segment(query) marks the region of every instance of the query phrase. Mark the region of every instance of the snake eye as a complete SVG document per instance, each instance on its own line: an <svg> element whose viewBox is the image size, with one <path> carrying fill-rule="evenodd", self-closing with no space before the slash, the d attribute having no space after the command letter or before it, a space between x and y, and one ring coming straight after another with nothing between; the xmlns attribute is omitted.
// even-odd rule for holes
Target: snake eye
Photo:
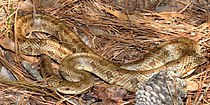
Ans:
<svg viewBox="0 0 210 105"><path fill-rule="evenodd" d="M68 88L64 88L64 90L69 91L71 89L67 87Z"/></svg>

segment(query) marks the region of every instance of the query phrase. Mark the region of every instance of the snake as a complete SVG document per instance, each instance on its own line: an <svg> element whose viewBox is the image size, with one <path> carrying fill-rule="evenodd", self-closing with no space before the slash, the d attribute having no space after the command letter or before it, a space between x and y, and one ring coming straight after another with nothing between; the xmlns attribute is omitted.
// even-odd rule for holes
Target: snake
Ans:
<svg viewBox="0 0 210 105"><path fill-rule="evenodd" d="M60 64L59 70L62 77L61 78L50 72L48 72L50 68L51 70L49 63L43 62L44 66L43 66L45 73L46 71L50 76L49 81L54 89L59 92L65 94L81 94L89 89L94 86L94 76L98 77L107 83L112 85L116 85L126 89L129 91L136 91L138 86L142 84L148 80L151 76L160 71L165 70L176 70L184 75L187 75L195 70L199 66L201 62L202 50L202 46L197 42L189 38L185 37L181 37L172 39L164 42L158 45L153 49L146 54L140 59L133 62L123 64L119 65L112 62L95 53L92 49L88 47L70 27L64 22L54 17L46 15L40 14L28 14L30 15L20 16L16 21L15 30L15 34L18 39L18 50L21 54L32 55L39 55L44 54L49 56L53 59ZM32 38L30 37L32 32L41 32L53 35L54 39Z"/></svg>

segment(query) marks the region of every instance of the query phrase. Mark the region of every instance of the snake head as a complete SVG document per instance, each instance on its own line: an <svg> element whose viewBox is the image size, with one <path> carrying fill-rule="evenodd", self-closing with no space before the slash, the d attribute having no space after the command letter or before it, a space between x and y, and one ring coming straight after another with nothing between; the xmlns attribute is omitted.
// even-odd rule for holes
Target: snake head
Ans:
<svg viewBox="0 0 210 105"><path fill-rule="evenodd" d="M79 83L67 81L62 81L62 83L61 81L57 87L56 86L56 91L57 91L63 94L74 94L74 95L83 93L87 91L88 89L92 87L92 85L87 86L89 85L83 86L84 85Z"/></svg>
<svg viewBox="0 0 210 105"><path fill-rule="evenodd" d="M57 87L56 90L61 93L64 94L77 94L81 93L72 88L67 86L60 86L62 87Z"/></svg>

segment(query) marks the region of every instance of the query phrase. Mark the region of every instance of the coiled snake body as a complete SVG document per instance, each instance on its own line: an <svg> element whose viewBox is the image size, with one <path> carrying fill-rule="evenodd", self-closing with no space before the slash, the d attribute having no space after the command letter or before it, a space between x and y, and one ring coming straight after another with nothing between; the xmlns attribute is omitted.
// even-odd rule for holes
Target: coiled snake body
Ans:
<svg viewBox="0 0 210 105"><path fill-rule="evenodd" d="M96 54L80 40L80 38L64 23L55 18L49 16L37 14L35 15L28 15L21 17L17 20L16 27L16 34L19 40L19 51L24 54L31 55L47 54L60 63L60 70L62 75L67 81L58 78L54 75L50 80L53 84L55 89L61 93L70 94L79 94L84 91L93 86L94 81L92 75L89 73L92 73L99 77L108 83L118 85L122 87L131 91L135 91L138 85L142 84L149 79L151 75L161 70L168 70L175 69L180 72L184 75L188 72L196 68L200 63L199 59L201 55L201 46L196 42L190 39L186 38L179 38L168 41L161 44L156 48L145 55L143 59L133 62L119 66L112 63L108 61ZM54 41L46 39L36 39L26 38L29 33L34 31L43 32L54 35L61 41L59 42Z"/></svg>

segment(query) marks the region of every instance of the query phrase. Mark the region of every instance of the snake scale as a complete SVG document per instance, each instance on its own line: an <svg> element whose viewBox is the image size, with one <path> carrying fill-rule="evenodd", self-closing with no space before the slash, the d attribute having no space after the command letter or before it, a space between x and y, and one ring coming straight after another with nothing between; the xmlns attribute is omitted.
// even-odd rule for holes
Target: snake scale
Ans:
<svg viewBox="0 0 210 105"><path fill-rule="evenodd" d="M37 55L44 54L48 55L58 62L60 63L60 72L63 78L67 80L60 79L52 74L52 78L49 79L55 89L60 92L66 94L79 94L85 91L94 85L94 79L92 75L93 74L99 77L103 80L110 84L117 85L130 91L136 91L138 85L140 85L146 81L150 78L152 74L156 73L162 70L176 70L184 75L188 73L193 71L200 63L201 51L201 46L195 41L188 38L181 37L164 42L148 53L141 59L133 62L121 65L116 65L109 61L98 55L88 47L81 40L65 23L60 21L60 20L50 16L38 14L33 15L29 15L23 16L17 19L15 28L15 32L18 38L18 49L20 53L28 55ZM35 31L38 32L44 32L53 35L60 41L56 41L48 39L44 39L30 38L28 34Z"/></svg>

